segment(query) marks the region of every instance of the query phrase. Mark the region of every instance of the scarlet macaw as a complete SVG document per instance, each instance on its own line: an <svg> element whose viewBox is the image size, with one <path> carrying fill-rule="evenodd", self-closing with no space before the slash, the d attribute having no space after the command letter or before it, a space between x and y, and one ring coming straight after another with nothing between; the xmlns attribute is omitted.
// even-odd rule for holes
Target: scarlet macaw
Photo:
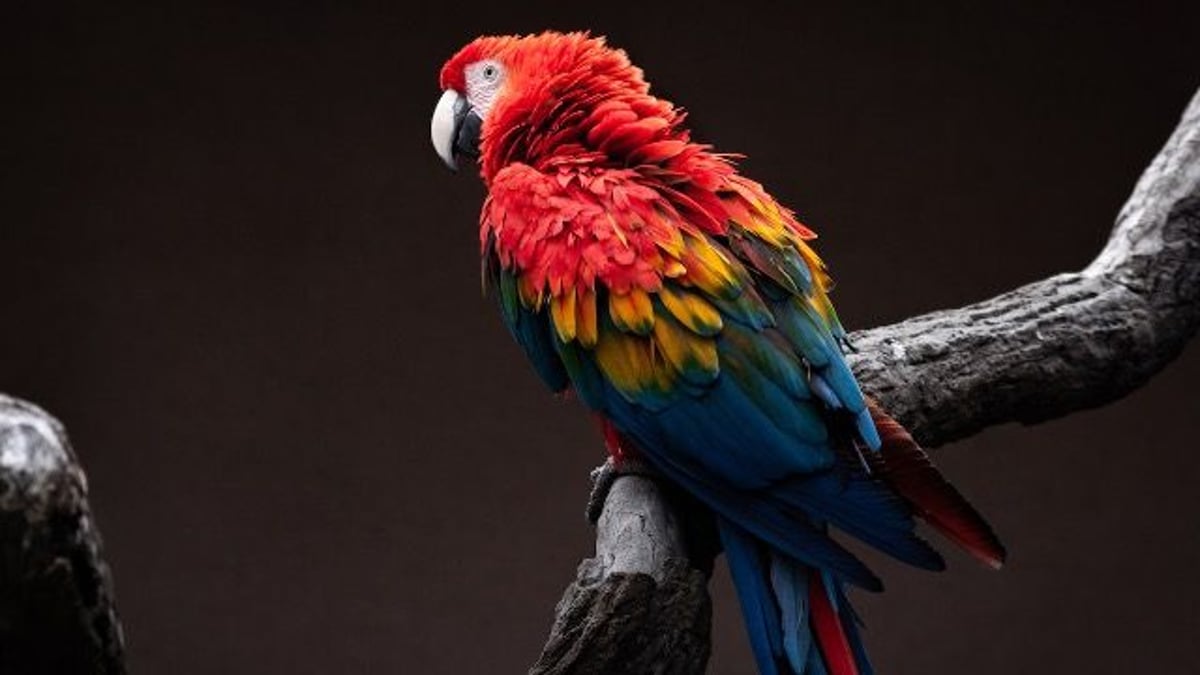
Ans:
<svg viewBox="0 0 1200 675"><path fill-rule="evenodd" d="M829 300L830 278L810 243L816 236L755 182L739 174L733 157L691 140L682 111L656 96L625 54L586 34L549 32L530 36L480 37L457 52L440 71L441 96L430 128L436 151L453 169L461 156L475 159L488 190L479 224L486 278L498 296L502 318L552 391L571 391L601 418L609 451L617 460L636 455L714 513L760 672L846 675L871 672L843 586L847 583L878 591L881 582L862 562L827 535L832 526L918 568L942 569L944 560L913 531L916 514L989 565L1000 567L1006 553L986 522L938 472L906 431L862 393L843 356L847 336Z"/></svg>

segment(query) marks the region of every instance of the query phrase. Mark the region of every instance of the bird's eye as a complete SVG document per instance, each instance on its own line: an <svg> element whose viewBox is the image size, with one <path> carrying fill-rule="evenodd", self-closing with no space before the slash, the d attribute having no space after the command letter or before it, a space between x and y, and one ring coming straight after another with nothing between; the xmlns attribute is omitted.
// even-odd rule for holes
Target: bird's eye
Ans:
<svg viewBox="0 0 1200 675"><path fill-rule="evenodd" d="M493 64L486 64L482 70L482 77L489 82L495 82L499 77L500 72L498 67Z"/></svg>

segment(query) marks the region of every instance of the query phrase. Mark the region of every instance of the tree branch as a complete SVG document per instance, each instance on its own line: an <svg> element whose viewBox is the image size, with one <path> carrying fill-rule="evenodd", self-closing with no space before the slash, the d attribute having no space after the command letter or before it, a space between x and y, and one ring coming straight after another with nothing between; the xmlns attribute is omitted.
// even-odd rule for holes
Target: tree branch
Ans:
<svg viewBox="0 0 1200 675"><path fill-rule="evenodd" d="M848 359L863 388L928 447L967 437L993 425L1014 421L1031 424L1117 400L1140 386L1178 355L1200 326L1200 92L1196 93L1170 139L1139 180L1100 255L1083 271L1058 275L964 308L935 312L850 336L858 350ZM611 487L597 527L597 558L582 562L578 577L560 601L549 640L533 674L615 673L703 673L707 654L709 604L705 585L685 563L688 551L669 500L646 477L607 477ZM636 636L681 634L703 636L704 644L679 655L661 644L636 642Z"/></svg>
<svg viewBox="0 0 1200 675"><path fill-rule="evenodd" d="M576 581L567 589L556 610L556 620L549 640L531 674L565 673L599 675L606 673L648 673L679 675L703 672L709 653L710 604L706 590L706 575L690 566L684 551L684 532L662 492L649 477L629 473L611 483L597 526L597 555L580 563Z"/></svg>
<svg viewBox="0 0 1200 675"><path fill-rule="evenodd" d="M90 673L113 675L124 673L123 636L115 609L110 573L101 555L101 539L88 507L86 479L59 423L36 406L0 394L0 672L18 674Z"/></svg>
<svg viewBox="0 0 1200 675"><path fill-rule="evenodd" d="M851 336L859 351L849 360L864 389L877 398L929 448L971 435L989 426L1012 421L1035 423L1114 401L1144 383L1180 352L1200 324L1200 92L1196 93L1170 140L1144 173L1120 215L1105 249L1084 271L1054 276L977 304L921 316Z"/></svg>

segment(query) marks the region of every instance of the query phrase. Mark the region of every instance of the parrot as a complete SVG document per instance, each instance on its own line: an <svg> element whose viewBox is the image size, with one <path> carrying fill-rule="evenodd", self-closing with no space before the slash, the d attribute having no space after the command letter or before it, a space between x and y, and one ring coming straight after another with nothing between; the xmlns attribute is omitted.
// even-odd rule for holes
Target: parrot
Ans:
<svg viewBox="0 0 1200 675"><path fill-rule="evenodd" d="M873 673L847 593L851 587L882 591L882 581L833 535L847 535L918 569L943 570L945 560L915 529L919 518L989 567L1000 568L1007 553L989 524L941 474L909 432L861 389L845 357L853 348L829 298L833 280L813 244L816 234L756 182L738 172L740 158L693 140L684 110L656 95L626 52L587 32L551 32L479 37L452 55L439 72L440 96L430 125L434 151L452 171L463 161L475 165L487 190L478 222L484 282L496 298L501 319L550 391L573 396L599 419L610 463L641 462L710 513L736 590L757 668L763 675L865 675Z"/></svg>

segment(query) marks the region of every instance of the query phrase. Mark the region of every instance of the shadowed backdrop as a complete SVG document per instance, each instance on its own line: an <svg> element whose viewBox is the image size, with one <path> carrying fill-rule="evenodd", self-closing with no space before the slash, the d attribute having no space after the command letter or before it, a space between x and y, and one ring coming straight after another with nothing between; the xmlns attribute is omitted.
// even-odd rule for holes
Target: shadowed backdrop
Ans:
<svg viewBox="0 0 1200 675"><path fill-rule="evenodd" d="M1080 268L1098 251L1119 208L1200 83L1196 3L1123 6L929 2L908 10L810 3L778 9L643 3L524 6L498 2L426 6L285 3L249 8L51 8L16 2L1 20L5 111L17 117L0 131L0 391L37 402L64 420L89 475L92 503L106 540L134 673L522 673L541 649L558 596L593 543L582 515L589 469L603 458L596 432L577 406L549 397L479 291L477 215L483 190L471 172L449 176L429 147L428 124L443 59L477 34L588 27L629 51L659 93L686 107L697 138L749 156L742 166L821 234L820 249L840 283L834 299L851 330L973 301L1053 273ZM889 588L881 597L856 596L875 663L884 673L1196 672L1198 611L1200 431L1200 346L1194 345L1148 386L1115 405L1032 428L1002 427L934 453L946 472L992 520L1012 551L1008 569L991 574L955 552L944 574L921 573L872 557ZM713 673L753 673L737 607L722 570L716 580Z"/></svg>

